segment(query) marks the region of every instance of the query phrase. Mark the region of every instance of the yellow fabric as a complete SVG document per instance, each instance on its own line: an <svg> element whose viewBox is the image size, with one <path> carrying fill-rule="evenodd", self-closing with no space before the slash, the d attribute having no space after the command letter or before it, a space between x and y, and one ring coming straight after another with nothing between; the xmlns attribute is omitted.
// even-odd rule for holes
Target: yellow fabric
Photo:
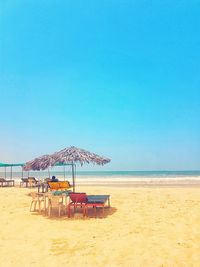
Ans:
<svg viewBox="0 0 200 267"><path fill-rule="evenodd" d="M59 182L48 182L50 189L51 190L62 190L67 189L71 187L69 182L67 181L61 181Z"/></svg>
<svg viewBox="0 0 200 267"><path fill-rule="evenodd" d="M66 189L70 188L70 185L68 181L61 181L63 182L59 182L59 185L60 189Z"/></svg>
<svg viewBox="0 0 200 267"><path fill-rule="evenodd" d="M59 188L59 182L48 182L50 189L51 190L58 190Z"/></svg>

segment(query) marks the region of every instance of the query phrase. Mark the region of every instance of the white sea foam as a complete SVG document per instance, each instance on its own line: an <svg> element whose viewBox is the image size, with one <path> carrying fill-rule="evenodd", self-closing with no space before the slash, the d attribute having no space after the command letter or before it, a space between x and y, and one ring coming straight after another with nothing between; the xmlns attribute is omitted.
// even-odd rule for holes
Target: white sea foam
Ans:
<svg viewBox="0 0 200 267"><path fill-rule="evenodd" d="M112 183L120 184L127 183L167 183L171 184L176 183L200 183L200 176L177 177L153 177L154 178L146 177L132 177L125 176L121 177L80 177L82 178L77 177L76 180L79 184L89 184L93 183L97 184Z"/></svg>
<svg viewBox="0 0 200 267"><path fill-rule="evenodd" d="M125 184L129 183L136 184L154 184L152 183L159 184L175 184L179 183L184 184L195 184L200 183L200 172L195 172L195 174L191 173L189 174L186 172L181 172L181 174L177 174L177 172L171 173L162 172L164 173L153 172L149 172L148 174L143 173L138 175L136 174L133 175L129 173L127 174L122 172L122 173L111 172L109 173L80 173L78 172L75 179L77 184ZM36 179L43 180L48 177L48 173L36 172L30 172L29 176L34 176ZM20 182L22 175L23 174L19 172L14 172L12 178L18 183ZM56 172L51 174L56 176L59 180L64 180L64 175L60 172ZM70 173L65 175L65 180L72 182L72 178ZM7 175L7 179L10 179L11 177L8 173ZM1 173L0 177L4 177L3 173ZM28 175L25 172L24 177Z"/></svg>

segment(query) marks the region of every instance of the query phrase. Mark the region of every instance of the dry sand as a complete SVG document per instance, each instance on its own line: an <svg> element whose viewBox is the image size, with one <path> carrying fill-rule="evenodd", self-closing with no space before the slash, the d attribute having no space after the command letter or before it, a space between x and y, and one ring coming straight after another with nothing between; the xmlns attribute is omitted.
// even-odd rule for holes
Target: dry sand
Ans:
<svg viewBox="0 0 200 267"><path fill-rule="evenodd" d="M171 266L200 267L200 188L180 187L169 188L165 187L142 188L138 187L99 187L81 186L76 190L90 194L111 194L111 209L106 209L105 218L96 218L82 219L81 215L73 219L69 219L65 216L60 219L56 217L49 218L43 215L29 212L31 198L26 195L32 190L23 188L0 188L0 267L47 266L125 266L158 267Z"/></svg>

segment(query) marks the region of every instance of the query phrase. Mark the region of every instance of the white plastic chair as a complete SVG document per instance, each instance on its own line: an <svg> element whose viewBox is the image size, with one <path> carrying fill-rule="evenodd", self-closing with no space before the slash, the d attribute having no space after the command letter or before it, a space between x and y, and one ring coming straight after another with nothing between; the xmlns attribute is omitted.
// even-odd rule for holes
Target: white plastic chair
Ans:
<svg viewBox="0 0 200 267"><path fill-rule="evenodd" d="M48 211L48 216L51 216L52 209L54 209L54 208L58 209L58 214L60 218L61 215L61 210L67 211L66 210L66 206L64 205L62 199L61 201L61 196L57 196L50 194L52 195L49 195Z"/></svg>
<svg viewBox="0 0 200 267"><path fill-rule="evenodd" d="M31 195L32 199L30 207L30 211L32 211L32 208L34 205L34 209L33 211L36 211L36 207L38 203L38 209L40 213L41 211L41 204L43 203L44 206L44 200L43 196L42 196L36 192L31 192Z"/></svg>

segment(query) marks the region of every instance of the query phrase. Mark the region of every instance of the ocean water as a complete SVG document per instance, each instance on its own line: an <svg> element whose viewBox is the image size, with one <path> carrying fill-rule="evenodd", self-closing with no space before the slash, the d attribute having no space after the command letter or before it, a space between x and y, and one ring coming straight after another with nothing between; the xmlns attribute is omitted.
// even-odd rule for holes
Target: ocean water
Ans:
<svg viewBox="0 0 200 267"><path fill-rule="evenodd" d="M200 181L200 171L76 171L76 177L77 181L84 182L107 182L111 181L113 182L146 181L180 181L187 180L196 181ZM37 172L39 171L32 171L30 172L24 172L23 177L33 176L38 179L42 180L45 178L52 177L50 176L55 175L58 179L62 180L66 179L67 180L71 180L71 171L64 172L58 171L52 171L49 173L46 171ZM22 172L12 172L12 178L18 180L22 178ZM11 178L11 173L7 171L6 178ZM5 173L0 171L0 177L5 177Z"/></svg>

